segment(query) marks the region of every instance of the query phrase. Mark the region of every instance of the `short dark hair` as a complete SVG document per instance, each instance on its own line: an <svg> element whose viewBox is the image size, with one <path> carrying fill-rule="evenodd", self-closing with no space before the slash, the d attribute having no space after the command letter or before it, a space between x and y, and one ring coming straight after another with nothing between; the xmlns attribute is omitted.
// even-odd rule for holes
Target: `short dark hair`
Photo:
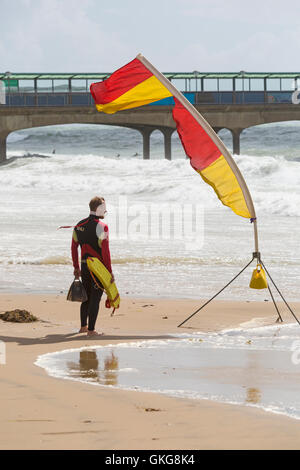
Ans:
<svg viewBox="0 0 300 470"><path fill-rule="evenodd" d="M105 200L103 197L94 196L96 197L92 198L90 202L89 201L89 206L91 211L95 212L98 206L102 204Z"/></svg>

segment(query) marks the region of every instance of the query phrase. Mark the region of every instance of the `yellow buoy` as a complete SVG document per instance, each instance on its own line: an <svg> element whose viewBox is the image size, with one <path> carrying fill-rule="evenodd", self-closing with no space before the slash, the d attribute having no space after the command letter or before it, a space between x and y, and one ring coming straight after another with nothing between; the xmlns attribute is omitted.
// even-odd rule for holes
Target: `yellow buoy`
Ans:
<svg viewBox="0 0 300 470"><path fill-rule="evenodd" d="M254 269L250 283L250 288L257 289L263 289L268 287L268 285L265 272L261 265L262 264L257 264L257 265L256 269Z"/></svg>
<svg viewBox="0 0 300 470"><path fill-rule="evenodd" d="M111 278L112 278L111 274L100 260L94 257L88 257L87 262L88 268L92 274L93 273L103 286L108 297L110 306L114 308L118 308L120 303L120 298L115 282L111 283Z"/></svg>

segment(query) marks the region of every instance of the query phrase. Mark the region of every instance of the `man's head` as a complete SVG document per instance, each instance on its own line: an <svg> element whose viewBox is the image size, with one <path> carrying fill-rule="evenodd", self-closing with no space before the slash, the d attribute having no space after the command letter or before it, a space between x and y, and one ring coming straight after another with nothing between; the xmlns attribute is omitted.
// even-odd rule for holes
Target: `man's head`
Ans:
<svg viewBox="0 0 300 470"><path fill-rule="evenodd" d="M99 218L104 218L106 211L107 213L106 208L105 200L103 197L99 197L95 196L97 197L92 198L89 204L90 210L91 212L95 212L97 216L101 217Z"/></svg>

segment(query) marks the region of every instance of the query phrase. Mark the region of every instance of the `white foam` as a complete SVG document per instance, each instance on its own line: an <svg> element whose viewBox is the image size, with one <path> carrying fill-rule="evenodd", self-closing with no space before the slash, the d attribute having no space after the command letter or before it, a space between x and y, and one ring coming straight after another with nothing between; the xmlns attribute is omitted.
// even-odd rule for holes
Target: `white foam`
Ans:
<svg viewBox="0 0 300 470"><path fill-rule="evenodd" d="M9 134L7 138L7 143L10 144L24 140L28 138L29 136L29 134L24 132L14 132L10 134Z"/></svg>
<svg viewBox="0 0 300 470"><path fill-rule="evenodd" d="M110 228L111 251L121 289L133 296L157 296L205 299L213 295L247 263L252 251L252 228L248 220L237 216L228 208L221 205L214 192L190 166L188 159L166 160L162 158L146 160L121 155L119 158L104 156L103 148L97 144L102 131L114 137L118 149L126 144L132 154L136 144L118 129L90 126L70 126L28 130L19 133L31 137L10 146L9 155L19 157L29 152L41 155L15 159L0 167L0 197L1 201L0 228L1 245L0 250L1 291L21 291L34 286L41 291L60 290L60 286L66 286L71 270L70 244L71 230L56 230L59 225L72 225L86 216L90 198L97 194L105 195L108 207L107 222ZM265 261L280 288L288 300L299 300L300 252L297 236L300 219L300 162L289 160L282 155L276 155L269 150L269 154L245 153L236 159L250 188L258 214L260 247ZM168 240L150 241L141 237L137 243L131 239L122 240L113 234L114 219L108 205L118 209L118 195L127 195L128 207L141 203L148 210L152 203L175 202L202 204L204 209L204 244L199 248L196 243ZM249 270L221 294L223 299L265 300L269 293L248 290ZM98 146L93 148L87 137L92 137ZM57 140L56 154L50 153ZM158 142L155 135L152 147ZM175 143L174 154L179 150ZM25 272L26 264L31 266ZM129 214L126 221L131 222ZM81 141L82 147L76 145Z"/></svg>
<svg viewBox="0 0 300 470"><path fill-rule="evenodd" d="M52 155L47 153L48 158L29 157L21 158L0 168L0 181L12 188L49 191L72 191L75 186L78 191L88 191L92 188L104 187L107 195L119 194L128 195L139 195L163 198L165 202L177 199L179 194L185 194L185 202L192 202L205 198L205 207L218 207L219 203L215 195L202 181L187 160L145 160L129 158L111 158L86 154L73 156L61 154ZM252 193L257 210L287 216L300 216L300 162L289 161L282 157L241 155L236 159Z"/></svg>

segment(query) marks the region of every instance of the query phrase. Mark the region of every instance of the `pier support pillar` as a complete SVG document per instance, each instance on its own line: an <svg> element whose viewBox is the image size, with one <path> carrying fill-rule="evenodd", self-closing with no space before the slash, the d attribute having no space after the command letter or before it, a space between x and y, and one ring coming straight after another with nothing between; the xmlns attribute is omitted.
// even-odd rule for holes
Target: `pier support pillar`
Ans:
<svg viewBox="0 0 300 470"><path fill-rule="evenodd" d="M171 138L174 131L174 129L170 128L161 129L161 130L164 136L164 144L165 158L169 160L171 160L172 155L171 154Z"/></svg>
<svg viewBox="0 0 300 470"><path fill-rule="evenodd" d="M6 149L7 146L6 141L8 133L3 134L1 133L0 133L0 164L6 161L7 156Z"/></svg>
<svg viewBox="0 0 300 470"><path fill-rule="evenodd" d="M235 130L231 130L232 134L233 142L233 154L241 155L240 154L240 135L243 129L233 129Z"/></svg>
<svg viewBox="0 0 300 470"><path fill-rule="evenodd" d="M155 129L156 128L149 127L145 127L139 130L142 134L143 138L143 159L149 159L150 157L150 138L151 134Z"/></svg>

